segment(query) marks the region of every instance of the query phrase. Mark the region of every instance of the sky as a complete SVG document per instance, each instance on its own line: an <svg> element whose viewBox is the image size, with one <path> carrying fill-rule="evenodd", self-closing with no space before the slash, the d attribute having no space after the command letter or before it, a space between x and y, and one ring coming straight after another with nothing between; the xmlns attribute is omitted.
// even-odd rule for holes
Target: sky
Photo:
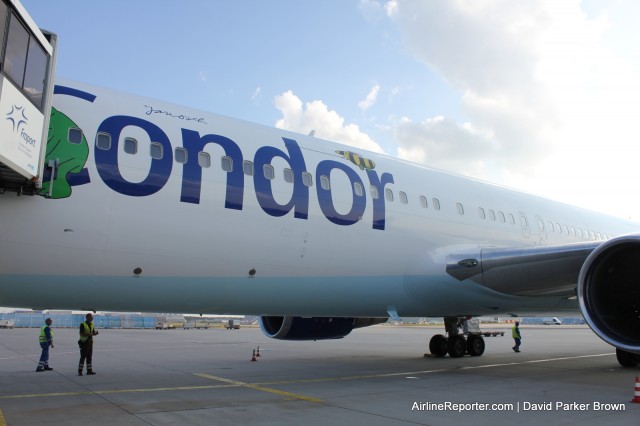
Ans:
<svg viewBox="0 0 640 426"><path fill-rule="evenodd" d="M39 26L59 35L58 76L307 134L314 129L316 136L389 155L640 222L640 85L640 25L640 3L633 0L519 0L379 0L267 1L253 0L217 1L122 0L98 1L76 0L20 0Z"/></svg>

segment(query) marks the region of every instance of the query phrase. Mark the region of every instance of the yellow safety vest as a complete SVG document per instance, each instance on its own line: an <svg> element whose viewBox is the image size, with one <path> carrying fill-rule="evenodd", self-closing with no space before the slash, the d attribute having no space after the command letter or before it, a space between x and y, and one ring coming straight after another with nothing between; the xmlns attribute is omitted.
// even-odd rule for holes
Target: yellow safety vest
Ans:
<svg viewBox="0 0 640 426"><path fill-rule="evenodd" d="M512 329L512 336L514 339L517 338L521 338L519 331L515 325Z"/></svg>
<svg viewBox="0 0 640 426"><path fill-rule="evenodd" d="M90 334L90 336L83 336L81 333L80 337L80 341L85 342L89 337L93 337L92 336L94 329L94 325L93 323L87 324L86 322L82 322L81 325L83 328L83 333L86 334Z"/></svg>
<svg viewBox="0 0 640 426"><path fill-rule="evenodd" d="M45 328L50 327L47 325L41 327L41 332L39 338L39 342L43 343L47 342L47 340L45 332ZM51 341L53 340L53 330L49 328Z"/></svg>

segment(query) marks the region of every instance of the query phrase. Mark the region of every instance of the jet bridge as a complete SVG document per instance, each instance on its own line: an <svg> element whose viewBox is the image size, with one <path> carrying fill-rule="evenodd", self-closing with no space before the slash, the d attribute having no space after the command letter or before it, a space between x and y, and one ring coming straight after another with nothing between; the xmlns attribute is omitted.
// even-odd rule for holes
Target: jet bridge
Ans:
<svg viewBox="0 0 640 426"><path fill-rule="evenodd" d="M47 134L49 125L55 68L57 38L55 34L40 30L18 0L0 0L0 195L11 191L20 194L34 195L42 185Z"/></svg>

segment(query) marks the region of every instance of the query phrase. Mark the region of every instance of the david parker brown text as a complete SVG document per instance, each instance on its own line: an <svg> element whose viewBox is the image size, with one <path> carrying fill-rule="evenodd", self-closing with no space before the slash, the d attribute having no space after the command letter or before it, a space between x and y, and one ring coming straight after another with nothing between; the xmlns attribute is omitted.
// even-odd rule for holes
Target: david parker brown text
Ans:
<svg viewBox="0 0 640 426"><path fill-rule="evenodd" d="M436 403L415 401L412 406L411 411L456 411L460 412L465 411L517 411L515 412L527 411L625 411L627 406L623 403L605 403L596 401L589 403L567 402L558 401L554 402L533 403L524 401L515 403L458 403L448 402Z"/></svg>

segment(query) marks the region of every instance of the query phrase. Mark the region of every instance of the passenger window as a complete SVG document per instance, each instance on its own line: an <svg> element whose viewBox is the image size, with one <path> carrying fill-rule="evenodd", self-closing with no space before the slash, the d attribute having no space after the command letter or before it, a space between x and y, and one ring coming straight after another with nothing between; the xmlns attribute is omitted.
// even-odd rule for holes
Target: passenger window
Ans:
<svg viewBox="0 0 640 426"><path fill-rule="evenodd" d="M421 195L419 198L420 200L420 204L422 208L428 208L428 204L427 199L426 197Z"/></svg>
<svg viewBox="0 0 640 426"><path fill-rule="evenodd" d="M501 211L499 211L498 214L499 221L502 223L505 223L505 216L503 212Z"/></svg>
<svg viewBox="0 0 640 426"><path fill-rule="evenodd" d="M496 216L494 211L491 208L489 211L489 218L491 221L495 221L496 220Z"/></svg>
<svg viewBox="0 0 640 426"><path fill-rule="evenodd" d="M486 217L485 210L481 207L479 207L478 210L479 217L482 219L485 219Z"/></svg>
<svg viewBox="0 0 640 426"><path fill-rule="evenodd" d="M390 188L386 188L385 191L385 197L387 201L392 202L394 201L394 197L393 192Z"/></svg>
<svg viewBox="0 0 640 426"><path fill-rule="evenodd" d="M548 222L548 227L551 232L555 232L554 226L552 222Z"/></svg>
<svg viewBox="0 0 640 426"><path fill-rule="evenodd" d="M569 231L567 225L563 225L562 228L563 228L563 232L568 235L569 235Z"/></svg>
<svg viewBox="0 0 640 426"><path fill-rule="evenodd" d="M271 180L275 179L275 172L274 167L270 164L265 164L263 167L263 174L265 178Z"/></svg>
<svg viewBox="0 0 640 426"><path fill-rule="evenodd" d="M363 196L364 194L364 190L362 184L358 182L354 182L353 187L354 185L354 191L357 196Z"/></svg>
<svg viewBox="0 0 640 426"><path fill-rule="evenodd" d="M201 168L209 168L211 165L211 161L210 154L206 152L202 151L198 153L198 163Z"/></svg>
<svg viewBox="0 0 640 426"><path fill-rule="evenodd" d="M289 183L293 183L294 179L293 171L290 169L289 168L285 168L283 171L283 174L285 182Z"/></svg>
<svg viewBox="0 0 640 426"><path fill-rule="evenodd" d="M509 221L510 224L515 225L515 219L513 215L514 214L509 213L508 215Z"/></svg>
<svg viewBox="0 0 640 426"><path fill-rule="evenodd" d="M77 128L69 128L68 133L68 139L70 143L75 144L81 144L82 142L83 135L81 130Z"/></svg>
<svg viewBox="0 0 640 426"><path fill-rule="evenodd" d="M303 183L306 187L311 187L313 184L313 180L312 176L308 171L307 173L306 171L302 173L302 177Z"/></svg>
<svg viewBox="0 0 640 426"><path fill-rule="evenodd" d="M572 226L571 225L570 230L571 235L575 236L576 232L574 227Z"/></svg>
<svg viewBox="0 0 640 426"><path fill-rule="evenodd" d="M185 164L188 160L188 154L186 149L181 147L176 147L174 153L175 161L180 164Z"/></svg>
<svg viewBox="0 0 640 426"><path fill-rule="evenodd" d="M228 172L232 172L233 170L233 160L231 157L227 156L223 156L222 158L221 156L221 167L223 171Z"/></svg>
<svg viewBox="0 0 640 426"><path fill-rule="evenodd" d="M456 206L457 211L459 215L464 215L464 209L462 204L461 203L457 203Z"/></svg>
<svg viewBox="0 0 640 426"><path fill-rule="evenodd" d="M370 185L370 191L372 199L378 199L379 197L379 192L376 186Z"/></svg>
<svg viewBox="0 0 640 426"><path fill-rule="evenodd" d="M124 141L124 152L128 154L132 154L133 155L137 153L137 140L132 138L127 137Z"/></svg>
<svg viewBox="0 0 640 426"><path fill-rule="evenodd" d="M562 228L559 223L557 223L555 224L557 231L558 229L558 232L562 233Z"/></svg>
<svg viewBox="0 0 640 426"><path fill-rule="evenodd" d="M111 138L110 134L101 132L97 134L96 139L96 146L98 149L105 150L109 150L111 147Z"/></svg>
<svg viewBox="0 0 640 426"><path fill-rule="evenodd" d="M400 202L403 204L408 204L408 199L407 195L404 191L400 191L399 194Z"/></svg>
<svg viewBox="0 0 640 426"><path fill-rule="evenodd" d="M321 189L328 190L330 189L330 182L329 177L325 175L321 175L320 178Z"/></svg>
<svg viewBox="0 0 640 426"><path fill-rule="evenodd" d="M163 157L163 147L161 143L156 142L152 142L150 145L150 156L154 159L162 159Z"/></svg>
<svg viewBox="0 0 640 426"><path fill-rule="evenodd" d="M253 162L246 160L244 160L243 165L243 172L245 175L252 176L254 175L254 166Z"/></svg>
<svg viewBox="0 0 640 426"><path fill-rule="evenodd" d="M433 204L435 210L438 211L440 210L440 203L438 199L437 198L433 198L432 200L432 204Z"/></svg>

